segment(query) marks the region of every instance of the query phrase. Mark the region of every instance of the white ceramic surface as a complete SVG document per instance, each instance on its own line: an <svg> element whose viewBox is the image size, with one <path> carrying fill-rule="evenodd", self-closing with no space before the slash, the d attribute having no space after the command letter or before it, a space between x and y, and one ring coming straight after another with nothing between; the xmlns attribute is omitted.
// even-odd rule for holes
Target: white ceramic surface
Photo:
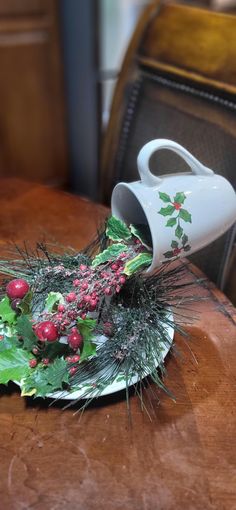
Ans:
<svg viewBox="0 0 236 510"><path fill-rule="evenodd" d="M152 236L153 259L148 271L152 271L168 259L185 256L202 248L213 241L233 225L236 219L236 197L234 189L227 180L202 164L180 145L171 140L157 139L146 144L141 150L137 159L138 169L141 180L133 183L118 183L113 190L111 203L112 214L127 223L142 224L148 225ZM174 174L157 177L149 171L149 161L152 154L159 149L168 149L174 151L185 160L193 173ZM184 202L178 203L174 200L176 196ZM166 194L171 199L167 202Z"/></svg>

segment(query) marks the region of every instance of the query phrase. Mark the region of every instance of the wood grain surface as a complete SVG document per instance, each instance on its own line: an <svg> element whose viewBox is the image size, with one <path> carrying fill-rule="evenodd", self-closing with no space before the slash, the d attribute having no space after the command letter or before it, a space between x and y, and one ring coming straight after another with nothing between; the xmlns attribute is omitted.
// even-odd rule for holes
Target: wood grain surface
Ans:
<svg viewBox="0 0 236 510"><path fill-rule="evenodd" d="M236 347L235 310L226 298L208 281L205 289L199 289L200 293L205 295L206 301L193 305L196 318L188 328L192 335L190 350L176 334L175 341L181 355L169 355L166 364L168 376L166 382L175 394L175 402L161 392L159 405L153 400L155 411L152 421L141 411L137 397L131 394L132 424L128 420L124 394L121 393L98 400L80 417L74 414L77 408L62 411L62 403L49 408L49 401L20 398L17 386L1 387L0 412L0 508L6 510L30 509L35 510L149 510L232 510L236 508L235 401L235 367ZM0 194L1 221L0 226L0 247L2 251L9 241L29 241L33 243L42 236L79 249L91 238L99 221L107 215L107 209L82 199L47 188L15 181L1 181Z"/></svg>

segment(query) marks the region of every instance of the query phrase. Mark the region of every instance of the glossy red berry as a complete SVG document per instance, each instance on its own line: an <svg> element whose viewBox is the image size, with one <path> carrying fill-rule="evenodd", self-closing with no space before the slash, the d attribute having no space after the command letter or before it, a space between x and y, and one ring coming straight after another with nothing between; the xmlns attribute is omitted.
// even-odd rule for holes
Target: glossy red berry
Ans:
<svg viewBox="0 0 236 510"><path fill-rule="evenodd" d="M106 287L104 290L105 295L109 295L108 296L112 294L112 291L110 287Z"/></svg>
<svg viewBox="0 0 236 510"><path fill-rule="evenodd" d="M18 299L16 298L22 299L26 295L30 288L26 280L22 279L15 279L11 281L7 284L6 290L7 296L11 299Z"/></svg>
<svg viewBox="0 0 236 510"><path fill-rule="evenodd" d="M39 353L39 349L36 347L35 346L32 350L33 354L38 355Z"/></svg>
<svg viewBox="0 0 236 510"><path fill-rule="evenodd" d="M48 365L50 361L49 358L43 358L42 361L43 364L47 366Z"/></svg>
<svg viewBox="0 0 236 510"><path fill-rule="evenodd" d="M29 362L30 369L31 368L35 368L37 365L37 360L35 359L31 359Z"/></svg>
<svg viewBox="0 0 236 510"><path fill-rule="evenodd" d="M73 286L76 287L78 287L80 284L80 280L79 279L75 279L73 282Z"/></svg>
<svg viewBox="0 0 236 510"><path fill-rule="evenodd" d="M75 293L74 292L70 292L66 297L66 301L69 303L76 301L77 298Z"/></svg>
<svg viewBox="0 0 236 510"><path fill-rule="evenodd" d="M79 367L71 367L69 370L70 375L73 375L77 372L78 368Z"/></svg>
<svg viewBox="0 0 236 510"><path fill-rule="evenodd" d="M119 281L121 284L125 284L126 280L125 276L121 275L123 276L120 276Z"/></svg>
<svg viewBox="0 0 236 510"><path fill-rule="evenodd" d="M96 309L98 301L96 300L98 299L91 299L89 306L89 311L94 311Z"/></svg>
<svg viewBox="0 0 236 510"><path fill-rule="evenodd" d="M78 332L73 332L68 335L68 343L71 348L76 351L81 347L83 343L83 339L79 332L77 331Z"/></svg>
<svg viewBox="0 0 236 510"><path fill-rule="evenodd" d="M62 319L62 314L61 313L57 313L55 316L55 318L57 321L61 321Z"/></svg>
<svg viewBox="0 0 236 510"><path fill-rule="evenodd" d="M56 326L53 322L49 321L45 321L38 324L35 329L35 332L40 341L46 342L44 341L52 342L56 341L58 338L58 330Z"/></svg>
<svg viewBox="0 0 236 510"><path fill-rule="evenodd" d="M80 315L80 317L84 320L85 320L87 316L85 312L81 312Z"/></svg>
<svg viewBox="0 0 236 510"><path fill-rule="evenodd" d="M87 290L88 286L88 283L86 282L84 282L81 287L83 291L84 290Z"/></svg>
<svg viewBox="0 0 236 510"><path fill-rule="evenodd" d="M63 313L65 310L65 306L63 304L59 304L58 307L58 312Z"/></svg>
<svg viewBox="0 0 236 510"><path fill-rule="evenodd" d="M80 265L80 270L83 272L87 270L87 266L83 264Z"/></svg>
<svg viewBox="0 0 236 510"><path fill-rule="evenodd" d="M72 362L75 363L76 363L80 360L80 356L78 355L74 355L72 358Z"/></svg>
<svg viewBox="0 0 236 510"><path fill-rule="evenodd" d="M75 320L77 316L77 312L71 310L71 311L68 312L68 317L73 320Z"/></svg>

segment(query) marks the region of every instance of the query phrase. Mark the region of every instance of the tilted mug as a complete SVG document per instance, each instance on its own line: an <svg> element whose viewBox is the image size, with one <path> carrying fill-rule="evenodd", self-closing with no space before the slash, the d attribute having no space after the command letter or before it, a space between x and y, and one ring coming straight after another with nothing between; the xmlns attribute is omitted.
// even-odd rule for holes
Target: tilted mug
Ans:
<svg viewBox="0 0 236 510"><path fill-rule="evenodd" d="M186 256L202 248L213 241L233 225L236 219L236 194L230 183L223 177L215 173L201 163L190 153L184 147L173 141L165 139L158 139L148 142L140 151L136 160L141 181L129 183L119 182L113 190L111 202L112 214L128 224L140 224L149 227L152 240L153 260L147 271L152 271L163 263L174 258ZM166 149L176 152L189 166L193 173L188 173L154 176L149 170L149 161L152 154L161 149Z"/></svg>

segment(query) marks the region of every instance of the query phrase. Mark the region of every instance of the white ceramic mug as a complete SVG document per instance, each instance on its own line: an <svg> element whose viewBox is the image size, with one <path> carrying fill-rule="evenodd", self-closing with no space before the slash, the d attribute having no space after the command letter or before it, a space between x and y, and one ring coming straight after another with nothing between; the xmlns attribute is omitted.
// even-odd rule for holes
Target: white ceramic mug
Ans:
<svg viewBox="0 0 236 510"><path fill-rule="evenodd" d="M234 189L224 177L216 174L210 169L206 167L180 145L173 141L164 139L159 139L148 142L140 151L137 159L138 169L141 180L133 183L118 183L113 190L111 205L113 215L129 224L143 224L149 227L152 239L153 259L148 271L152 271L161 264L170 259L188 255L202 248L223 234L236 221L236 197ZM159 149L166 149L174 151L186 161L192 172L179 174L165 175L157 177L150 172L149 161L152 154Z"/></svg>

